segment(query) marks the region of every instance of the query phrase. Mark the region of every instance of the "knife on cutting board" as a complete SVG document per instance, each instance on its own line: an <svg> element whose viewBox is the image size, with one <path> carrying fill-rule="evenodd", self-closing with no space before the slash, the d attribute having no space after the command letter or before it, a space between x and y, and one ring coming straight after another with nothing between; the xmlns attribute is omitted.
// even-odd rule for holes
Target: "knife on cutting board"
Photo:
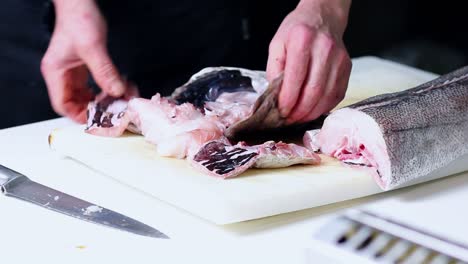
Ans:
<svg viewBox="0 0 468 264"><path fill-rule="evenodd" d="M7 196L12 197L35 204L54 211L83 220L113 228L144 236L158 238L170 238L156 229L131 218L110 210L64 193L48 187L33 181L24 175L0 164L0 188L2 193Z"/></svg>

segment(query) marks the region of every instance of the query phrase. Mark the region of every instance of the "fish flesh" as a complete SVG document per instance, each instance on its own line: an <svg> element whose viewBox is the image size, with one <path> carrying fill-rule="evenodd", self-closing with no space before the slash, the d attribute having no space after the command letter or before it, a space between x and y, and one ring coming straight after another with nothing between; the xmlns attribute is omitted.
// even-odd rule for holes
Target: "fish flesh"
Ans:
<svg viewBox="0 0 468 264"><path fill-rule="evenodd" d="M161 97L158 93L150 99L134 97L128 100L124 98L110 98L106 96L100 97L88 106L88 125L86 132L96 135L117 137L121 135L127 130L144 135L145 139L154 145L158 154L162 156L181 158L187 158L197 164L193 159L202 156L202 153L213 151L212 147L218 146L216 157L223 156L222 152L231 148L254 155L232 167L232 171L221 178L231 177L240 173L252 166L259 167L284 167L296 164L316 164L321 160L317 155L300 146L271 141L251 147L242 142L233 146L231 142L238 142L238 134L256 132L284 126L284 121L277 108L277 99L282 79L281 76L270 83L266 80L265 72L238 68L222 67L213 67L204 69L190 78L188 82L175 90L171 97ZM206 166L196 166L206 172Z"/></svg>
<svg viewBox="0 0 468 264"><path fill-rule="evenodd" d="M365 170L372 175L381 188L387 190L396 188L412 180L417 179L445 166L468 153L468 67L464 67L416 87L400 92L378 95L333 112L325 120L323 126L320 130L311 130L306 132L303 139L304 145L312 151L318 151L338 159L349 166Z"/></svg>
<svg viewBox="0 0 468 264"><path fill-rule="evenodd" d="M221 140L222 141L212 141L205 144L191 160L192 166L207 174L224 179L234 177L242 173L251 167L258 168L278 168L291 166L297 164L320 164L320 157L306 148L292 143L288 144L283 142L268 141L260 145L249 146L244 142L233 145Z"/></svg>
<svg viewBox="0 0 468 264"><path fill-rule="evenodd" d="M222 137L224 128L221 122L214 116L205 115L199 111L191 103L185 103L178 105L171 101L157 94L149 100L141 98L134 98L128 102L127 114L131 117L131 123L135 125L147 141L155 145L157 153L162 156L181 158L192 155L206 142Z"/></svg>
<svg viewBox="0 0 468 264"><path fill-rule="evenodd" d="M251 114L252 108L260 93L264 92L268 86L264 72L252 71L243 69L223 68L208 68L195 75L185 84L175 90L171 97L161 97L158 93L150 99L138 98L134 97L128 100L124 98L112 98L108 96L102 96L88 105L88 124L86 132L96 135L117 137L121 135L127 130L144 135L146 140L154 144L159 155L171 157L182 158L193 155L204 143L221 138L226 128L244 119Z"/></svg>

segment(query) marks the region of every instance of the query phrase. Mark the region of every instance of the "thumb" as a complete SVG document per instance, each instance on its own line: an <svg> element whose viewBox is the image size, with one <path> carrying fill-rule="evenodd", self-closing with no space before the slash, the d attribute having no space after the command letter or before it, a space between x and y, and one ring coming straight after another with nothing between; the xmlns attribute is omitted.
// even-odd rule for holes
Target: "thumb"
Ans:
<svg viewBox="0 0 468 264"><path fill-rule="evenodd" d="M81 55L91 73L94 79L101 89L106 93L114 97L119 97L123 95L126 89L126 84L120 75L116 67L111 60L105 47L98 47L91 49L87 50Z"/></svg>

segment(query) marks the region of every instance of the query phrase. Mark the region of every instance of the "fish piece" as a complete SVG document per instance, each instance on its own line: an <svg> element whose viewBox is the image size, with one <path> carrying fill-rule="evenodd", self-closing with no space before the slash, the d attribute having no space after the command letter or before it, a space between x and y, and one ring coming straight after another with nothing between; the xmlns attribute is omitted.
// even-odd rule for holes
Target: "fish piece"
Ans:
<svg viewBox="0 0 468 264"><path fill-rule="evenodd" d="M321 127L325 118L325 114L314 120L308 123L288 125L286 119L281 116L278 106L279 93L283 79L283 74L282 74L270 82L266 90L255 100L249 113L245 112L243 117L237 119L238 121L229 125L223 134L232 141L248 140L246 139L257 141L262 140L264 136L267 136L266 140L270 140L274 138L284 138L286 134L293 138L295 134L302 134L305 129L313 129ZM251 137L255 134L255 138Z"/></svg>
<svg viewBox="0 0 468 264"><path fill-rule="evenodd" d="M260 145L249 146L244 142L240 142L236 145L232 145L226 140L207 142L191 160L192 165L196 168L207 174L224 179L234 177L242 173L251 167L260 168L278 168L291 166L297 164L319 164L321 160L319 156L305 148L295 144L288 144L281 142L268 141Z"/></svg>
<svg viewBox="0 0 468 264"><path fill-rule="evenodd" d="M88 119L87 123L86 132L91 134L110 137L116 137L122 135L127 128L130 121L129 115L126 112L127 105L127 101L122 99L117 99L110 97L105 97L103 100L95 102L90 103L88 106L88 113L87 111Z"/></svg>
<svg viewBox="0 0 468 264"><path fill-rule="evenodd" d="M127 129L144 135L147 140L155 145L159 155L183 158L196 152L204 143L221 137L225 128L243 119L250 114L252 107L260 92L264 91L268 85L264 72L252 71L244 69L219 67L205 69L193 76L188 83L177 89L170 98L162 98L158 93L150 100L140 98L134 99L129 102L123 98L116 99L107 96L88 105L88 127L85 132L97 135L110 136L119 136Z"/></svg>
<svg viewBox="0 0 468 264"><path fill-rule="evenodd" d="M358 167L369 172L374 178L381 188L385 190L396 188L410 181L426 175L444 166L468 153L468 66L440 77L434 80L405 91L375 96L334 112L325 119L323 126L319 133L309 132L304 135L304 144L310 148L317 147L325 154L339 159L349 166Z"/></svg>
<svg viewBox="0 0 468 264"><path fill-rule="evenodd" d="M318 143L317 140L317 135L320 131L320 129L314 129L306 131L303 137L303 143L305 147L311 150L315 153L319 153L320 151L319 141Z"/></svg>
<svg viewBox="0 0 468 264"><path fill-rule="evenodd" d="M252 148L251 149L247 148L241 143L237 145L231 145L225 141L211 141L204 145L194 156L190 161L193 167L209 175L225 179L237 176L253 166L259 157L259 153L258 149Z"/></svg>
<svg viewBox="0 0 468 264"><path fill-rule="evenodd" d="M205 69L196 74L185 84L175 90L171 97L162 98L158 93L151 100L140 98L134 98L129 101L112 99L106 105L99 102L91 104L89 112L108 112L123 118L110 122L109 126L100 126L98 132L109 135L118 136L131 127L133 131L141 133L145 139L155 145L155 149L159 155L179 158L187 158L204 171L222 178L233 177L251 167L268 168L284 167L296 164L316 164L321 161L318 156L305 148L296 145L270 141L263 144L248 146L242 142L233 146L223 134L232 126L236 126L233 133L237 136L239 131L250 133L283 126L284 122L279 113L277 106L277 99L282 77L276 79L269 85L264 72L235 68L218 67ZM118 113L109 112L117 107L108 107L114 104L119 106ZM89 122L94 122L90 117Z"/></svg>
<svg viewBox="0 0 468 264"><path fill-rule="evenodd" d="M204 110L205 115L210 116L216 116L223 124L226 129L233 124L245 119L246 117L250 115L252 111L252 107L256 100L258 96L257 94L248 92L245 93L239 92L233 94L231 93L225 93L219 96L217 100L213 102L206 102Z"/></svg>
<svg viewBox="0 0 468 264"><path fill-rule="evenodd" d="M241 74L240 70L228 69L221 69L208 72L190 81L183 86L175 90L171 97L178 104L180 104L189 102L198 108L203 109L205 105L205 102L215 101L220 95L224 93L247 92L256 93L252 85L251 78Z"/></svg>
<svg viewBox="0 0 468 264"><path fill-rule="evenodd" d="M278 106L278 100L281 84L283 79L283 75L280 76L272 81L265 92L256 100L250 115L238 122L228 127L224 133L226 137L232 140L237 140L244 135L254 132L262 131L275 128L284 127L286 123L286 119L281 116Z"/></svg>
<svg viewBox="0 0 468 264"><path fill-rule="evenodd" d="M121 98L115 98L108 95L104 92L96 96L95 100L88 104L87 115L87 126L85 130L88 133L95 135L110 137L117 137L123 134L126 129L128 129L134 132L138 132L136 128L131 123L131 115L126 112L128 100L138 96L138 90L136 86L130 85L130 86L126 93Z"/></svg>
<svg viewBox="0 0 468 264"><path fill-rule="evenodd" d="M129 101L128 106L128 112L132 113L132 121L139 129L147 141L155 144L157 153L162 156L166 156L180 158L184 158L188 155L193 155L206 142L220 138L223 132L223 125L216 117L204 115L191 104L185 103L178 105L171 101L156 94L151 100L140 98L136 98Z"/></svg>
<svg viewBox="0 0 468 264"><path fill-rule="evenodd" d="M256 168L277 168L288 167L297 164L308 164L315 165L319 164L321 160L319 156L313 152L306 148L292 143L288 144L280 141L281 142L268 141L261 145L253 146L253 148L259 148L259 157L253 166Z"/></svg>
<svg viewBox="0 0 468 264"><path fill-rule="evenodd" d="M176 89L172 95L166 99L178 105L186 103L190 103L203 114L216 117L222 122L226 130L225 134L230 140L239 141L244 135L285 126L285 119L280 116L277 104L277 100L282 78L281 76L269 84L265 77L265 72L255 71L239 68L218 67L214 68L207 68L194 75L187 83ZM127 113L125 101L108 98L102 102L98 101L89 104L88 110L91 114L88 119L88 132L95 134L111 136L118 136L122 134L127 126L135 132L140 132L139 125L134 126L132 113ZM114 112L105 109L115 105L121 106ZM106 123L99 122L101 118Z"/></svg>
<svg viewBox="0 0 468 264"><path fill-rule="evenodd" d="M264 93L268 86L268 82L265 76L265 72L248 70L247 69L227 67L212 67L204 69L197 73L185 84L175 90L171 97L177 104L186 103L191 103L203 113L212 116L217 116L225 126L227 128L236 123L247 118L252 114L253 106L261 94Z"/></svg>

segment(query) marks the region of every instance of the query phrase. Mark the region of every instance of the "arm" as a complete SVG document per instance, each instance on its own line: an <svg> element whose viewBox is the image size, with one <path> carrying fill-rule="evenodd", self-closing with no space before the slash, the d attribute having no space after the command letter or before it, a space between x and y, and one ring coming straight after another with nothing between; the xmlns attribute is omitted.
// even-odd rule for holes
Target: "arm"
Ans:
<svg viewBox="0 0 468 264"><path fill-rule="evenodd" d="M279 106L282 115L287 118L289 123L297 123L310 121L329 111L343 99L345 94L351 69L351 61L342 40L343 34L346 28L351 0L302 0L298 5L283 21L270 44L269 55L267 66L267 75L270 80L284 71L284 78L279 98Z"/></svg>
<svg viewBox="0 0 468 264"><path fill-rule="evenodd" d="M94 96L88 86L89 71L103 91L112 96L121 96L126 89L125 84L109 56L106 45L107 26L94 0L53 0L56 14L54 31L46 53L41 61L41 71L46 82L51 103L56 112L69 117L78 122L85 122L87 105Z"/></svg>

